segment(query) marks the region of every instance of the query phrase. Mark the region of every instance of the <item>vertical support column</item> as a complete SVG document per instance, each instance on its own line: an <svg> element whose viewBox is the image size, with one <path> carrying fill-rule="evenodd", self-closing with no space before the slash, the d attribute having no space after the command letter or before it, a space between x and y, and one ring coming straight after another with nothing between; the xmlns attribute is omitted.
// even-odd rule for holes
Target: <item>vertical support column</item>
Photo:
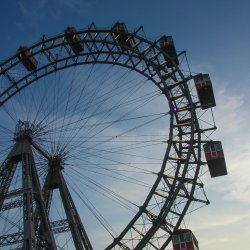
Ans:
<svg viewBox="0 0 250 250"><path fill-rule="evenodd" d="M51 185L53 177L54 179L58 179L57 178L53 170L53 166L52 168L50 165L48 166L49 170L48 173L47 173L43 188L42 193L43 191L44 202L47 213L49 214L52 198L54 188L55 189L59 187L57 186L53 186Z"/></svg>
<svg viewBox="0 0 250 250"><path fill-rule="evenodd" d="M33 186L35 193L35 197L37 208L37 212L39 213L40 221L41 222L39 230L37 233L40 236L38 240L38 246L37 244L38 249L44 248L50 250L56 250L56 245L53 233L51 229L51 228L48 216L45 205L40 183L35 165L35 162L33 157L32 152L27 156L30 158L31 166L31 173L33 182ZM34 217L36 220L36 213L34 213Z"/></svg>
<svg viewBox="0 0 250 250"><path fill-rule="evenodd" d="M84 228L79 215L73 201L63 175L62 172L62 159L60 155L57 155L53 157L48 156L39 146L32 142L32 146L42 155L48 160L49 168L44 184L43 191L43 199L45 208L48 214L50 209L51 197L54 189L59 189L63 204L68 223L69 223L70 231L71 232L75 247L78 250L93 250L90 242L86 232ZM38 211L37 209L36 214L37 221L39 219L37 215ZM42 226L40 223L40 229ZM42 219L40 216L40 220Z"/></svg>
<svg viewBox="0 0 250 250"><path fill-rule="evenodd" d="M58 174L59 188L63 203L66 214L70 227L75 246L77 250L93 250L93 249L89 240L86 232L81 222L80 216L79 215L74 204L71 196L64 178L62 174L61 169L58 169Z"/></svg>
<svg viewBox="0 0 250 250"><path fill-rule="evenodd" d="M5 196L7 193L12 180L16 169L17 163L16 163L12 161L7 158L6 160L1 167L0 174L0 211L1 211Z"/></svg>
<svg viewBox="0 0 250 250"><path fill-rule="evenodd" d="M53 193L53 189L49 187L51 180L51 178L56 177L52 175L51 171L52 171L50 167L49 170L47 174L46 173L46 177L42 191L41 191L42 193L44 208L47 214L48 217L49 215L52 198ZM37 227L36 230L40 231L41 225L39 222L41 218L40 218L39 214L39 210L38 207L35 211L35 223Z"/></svg>
<svg viewBox="0 0 250 250"><path fill-rule="evenodd" d="M35 249L35 232L34 221L33 204L33 199L32 195L33 191L32 186L31 165L29 158L27 153L23 153L22 156L22 171L23 189L27 191L24 192L23 199L23 215L24 235L24 250L31 250Z"/></svg>

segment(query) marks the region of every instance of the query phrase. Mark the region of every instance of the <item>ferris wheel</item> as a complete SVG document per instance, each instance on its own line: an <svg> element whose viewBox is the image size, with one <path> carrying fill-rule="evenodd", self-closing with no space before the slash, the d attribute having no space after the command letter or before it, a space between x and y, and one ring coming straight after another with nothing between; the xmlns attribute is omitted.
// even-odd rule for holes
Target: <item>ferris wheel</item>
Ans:
<svg viewBox="0 0 250 250"><path fill-rule="evenodd" d="M19 249L172 249L170 243L174 229L185 227L185 216L194 210L209 203L204 192L200 177L204 172L201 167L207 163L203 159L202 145L205 144L207 155L212 147L214 159L218 156L223 160L223 156L215 152L223 150L217 140L216 146L211 142L210 135L216 128L214 121L208 119L210 110L215 104L208 74L192 74L184 65L188 66L184 52L177 53L171 36L164 36L156 41L151 41L146 38L141 27L133 32L129 32L124 23L116 23L111 29L97 29L93 23L86 29L79 31L72 27L67 28L63 34L48 38L44 36L39 42L29 47L20 47L16 54L0 65L0 112L1 116L0 133L1 162L0 177L0 247ZM223 172L214 173L214 176L227 174Z"/></svg>

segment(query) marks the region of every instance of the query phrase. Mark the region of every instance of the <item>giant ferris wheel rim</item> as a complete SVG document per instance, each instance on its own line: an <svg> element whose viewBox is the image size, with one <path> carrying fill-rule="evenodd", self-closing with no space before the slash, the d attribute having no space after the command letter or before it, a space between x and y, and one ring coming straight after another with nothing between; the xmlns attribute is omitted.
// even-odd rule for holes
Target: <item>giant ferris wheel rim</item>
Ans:
<svg viewBox="0 0 250 250"><path fill-rule="evenodd" d="M143 215L160 182L165 178L164 171L168 161L173 161L184 166L181 175L178 168L176 171L177 176L185 177L191 156L195 155L192 146L200 139L199 124L192 98L187 85L188 79L183 74L179 67L175 63L158 45L158 41L152 42L140 36L136 33L128 33L128 35L136 46L132 48L126 47L122 51L121 46L116 40L112 29L88 29L77 32L85 44L90 44L88 52L81 53L78 55L72 54L59 59L53 54L53 50L58 47L63 48L68 45L64 34L45 39L45 37L39 42L26 49L32 51L33 56L38 57L47 52L55 58L40 67L38 59L38 67L36 71L32 72L28 72L16 81L9 72L21 63L16 54L8 59L0 65L0 76L3 75L12 84L0 93L0 102L2 106L11 98L34 82L55 72L64 69L75 66L80 66L86 64L109 64L118 65L136 71L140 74L149 78L164 94L168 100L169 105L170 123L169 140L162 166L157 178L143 205L135 216L123 231L106 249L110 249L117 246L123 246L122 240L124 235L131 229L138 218ZM180 182L177 177L170 185L173 194L166 198L165 204L155 219L152 224L148 234L142 237L135 249L142 249L147 243L155 232L161 227L165 220L178 192L182 187ZM184 135L181 135L182 129L178 112L173 112L173 109L183 109L183 112L188 113L191 120L189 131L189 147L187 156L184 163L180 156L175 159L170 157L170 152L175 145L173 137L178 136L180 141ZM179 107L175 97L171 91L175 83L178 88L179 92L183 92L183 97L187 107ZM194 191L198 176L200 164L200 143L198 142L199 147L197 154L198 160L196 164L197 169L195 173L192 186ZM180 215L177 223L175 227L179 226L192 200L192 194L186 204L185 208ZM160 64L163 55L169 58L173 67L167 67ZM178 82L174 81L176 77L164 79L171 69L173 75L178 74ZM146 55L148 50L156 55L153 60ZM150 48L146 51L141 51L140 47L143 44ZM98 50L100 44L103 45L104 50ZM145 67L144 69L140 69L142 61ZM120 60L124 57L128 58L124 62ZM152 215L148 214L149 219L153 220ZM89 60L88 57L93 57L93 60ZM178 130L179 135L173 131ZM99 59L102 55L104 59ZM170 235L166 242L170 240ZM160 249L164 249L164 245ZM39 75L42 71L44 73Z"/></svg>

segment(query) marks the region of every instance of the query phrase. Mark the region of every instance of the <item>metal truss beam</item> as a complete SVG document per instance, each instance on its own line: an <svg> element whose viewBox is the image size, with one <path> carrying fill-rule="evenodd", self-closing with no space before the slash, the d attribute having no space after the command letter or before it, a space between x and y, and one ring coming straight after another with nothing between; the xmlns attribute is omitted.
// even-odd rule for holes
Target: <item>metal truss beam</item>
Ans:
<svg viewBox="0 0 250 250"><path fill-rule="evenodd" d="M15 233L2 236L0 236L0 247L6 246L8 245L12 245L25 242L24 241L24 232L18 232L20 233ZM67 220L59 220L57 221L51 222L51 226L54 234L57 234L65 232L70 230L69 224Z"/></svg>
<svg viewBox="0 0 250 250"><path fill-rule="evenodd" d="M107 249L115 248L118 245L125 249L130 249L121 242L126 242L127 245L139 250L150 244L156 239L155 234L158 229L166 225L167 214L172 212L173 202L177 197L185 196L188 200L181 214L176 214L178 218L174 226L178 227L189 205L193 198L195 188L201 163L201 133L215 129L215 127L202 130L199 126L195 109L200 107L193 101L186 82L190 80L185 77L175 64L170 67L166 66L166 61L162 62L164 52L158 47L158 41L152 42L135 34L128 33L128 37L132 38L134 47L130 48L118 43L112 30L96 30L95 26L91 25L88 30L77 32L86 45L86 50L78 56L69 53L64 49L66 45L63 34L49 39L43 39L42 42L30 47L35 57L41 56L44 60L40 61L45 63L39 64L35 73L29 73L24 76L16 77L15 83L10 86L6 84L7 88L0 94L1 101L0 106L17 93L33 82L56 71L77 65L94 63L113 64L119 65L137 71L142 75L151 79L154 84L160 88L169 101L170 110L175 108L176 112L169 112L170 116L170 130L168 146L163 162L161 170L153 187L139 211L127 226L122 232ZM77 249L93 249L88 242L88 238L75 207L60 168L58 168L58 179L57 183L63 202L73 239ZM170 195L164 198L163 206L158 210L155 216L147 214L152 223L148 223L147 232L139 233L141 241L136 247L139 239L134 237L132 231L142 232L137 226L143 224L138 220L142 219L146 210L152 199L153 204L154 197L164 184L164 192ZM185 182L193 187L188 191L181 179L176 179L169 182L164 183L164 173L166 164L169 163L176 166L175 176L181 175L182 179L186 176L188 165L193 163L194 175L194 183ZM0 66L6 71L13 68L21 62L16 59L16 55L9 60L16 62L9 65L8 61ZM44 196L44 201L47 211L49 210L52 193L53 188L47 188L48 192ZM188 137L188 146L185 148L180 145L175 145L173 141L177 136L179 140ZM177 161L173 162L168 155L176 155L183 161L181 169ZM61 58L57 57L56 49L62 48ZM190 121L187 123L182 123L186 116ZM198 150L194 149L194 144L198 142ZM170 233L166 241L170 242ZM167 243L162 245L162 249L166 247ZM49 160L44 152L43 156ZM154 78L150 75L152 71Z"/></svg>
<svg viewBox="0 0 250 250"><path fill-rule="evenodd" d="M22 189L17 189L10 191L4 195L4 199L7 199L22 195L26 192L31 191L31 190L30 188L26 189L20 188Z"/></svg>
<svg viewBox="0 0 250 250"><path fill-rule="evenodd" d="M66 182L62 173L62 168L60 158L55 157L51 157L41 148L36 144L32 143L33 147L42 155L48 160L49 170L45 180L43 188L43 192L45 208L48 215L49 213L52 195L54 189L59 189L67 219L62 221L54 222L52 223L54 233L60 233L71 230L71 232L74 243L77 250L91 250L93 249L90 242L74 203L68 188Z"/></svg>
<svg viewBox="0 0 250 250"><path fill-rule="evenodd" d="M0 212L6 195L8 192L8 190L15 172L17 165L17 163L12 160L11 161L10 155L5 161L1 167L0 172Z"/></svg>
<svg viewBox="0 0 250 250"><path fill-rule="evenodd" d="M51 225L52 229L54 233L55 234L64 233L62 232L70 231L70 227L68 221L69 220L64 219L66 220L61 220L52 222Z"/></svg>
<svg viewBox="0 0 250 250"><path fill-rule="evenodd" d="M23 206L23 234L17 233L6 237L2 237L3 244L17 243L21 241L21 236L22 234L23 248L26 250L36 249L38 243L44 249L56 249L56 245L44 204L41 188L34 160L30 142L25 139L17 142L13 147L7 159L2 166L0 172L0 189L1 193L0 205L1 211L4 211L18 207ZM22 162L22 188L8 192L9 188L17 166L18 162ZM35 204L40 218L41 228L38 233L38 239L35 228L34 206ZM12 201L3 205L4 201L19 195L23 196L23 200Z"/></svg>
<svg viewBox="0 0 250 250"><path fill-rule="evenodd" d="M24 242L24 232L22 232L18 233L11 234L0 236L0 247L16 244Z"/></svg>
<svg viewBox="0 0 250 250"><path fill-rule="evenodd" d="M10 202L3 205L1 211L4 211L12 209L19 207L21 207L23 204L23 200L15 200L17 201Z"/></svg>
<svg viewBox="0 0 250 250"><path fill-rule="evenodd" d="M84 228L79 215L73 201L62 173L60 169L58 169L58 173L59 189L62 199L67 218L70 226L71 232L75 246L77 250L93 250L93 249L90 242L86 232Z"/></svg>

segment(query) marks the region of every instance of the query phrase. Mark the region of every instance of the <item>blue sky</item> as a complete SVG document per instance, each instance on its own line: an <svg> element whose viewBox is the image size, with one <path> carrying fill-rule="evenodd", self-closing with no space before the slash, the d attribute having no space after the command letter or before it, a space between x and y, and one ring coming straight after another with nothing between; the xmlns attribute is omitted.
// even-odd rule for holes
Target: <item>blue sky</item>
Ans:
<svg viewBox="0 0 250 250"><path fill-rule="evenodd" d="M204 181L208 197L212 204L192 215L189 225L194 231L200 244L200 249L205 250L219 249L223 250L248 249L249 244L250 202L250 184L249 177L250 173L248 157L250 151L249 132L248 125L250 121L249 114L250 106L248 100L250 92L250 50L249 46L250 36L249 30L250 22L250 4L248 0L235 1L231 0L165 0L153 1L129 0L125 1L113 0L35 0L15 0L1 3L0 16L1 37L0 44L0 61L3 61L14 54L19 45L31 45L39 41L42 35L51 36L62 33L67 26L74 26L79 29L84 29L93 21L97 27L104 28L110 27L117 21L124 21L129 29L133 30L142 25L148 39L155 40L165 33L173 36L177 50L187 50L191 71L209 73L213 81L217 106L214 111L218 130L214 135L223 142L229 175L220 179L211 179L207 176Z"/></svg>

